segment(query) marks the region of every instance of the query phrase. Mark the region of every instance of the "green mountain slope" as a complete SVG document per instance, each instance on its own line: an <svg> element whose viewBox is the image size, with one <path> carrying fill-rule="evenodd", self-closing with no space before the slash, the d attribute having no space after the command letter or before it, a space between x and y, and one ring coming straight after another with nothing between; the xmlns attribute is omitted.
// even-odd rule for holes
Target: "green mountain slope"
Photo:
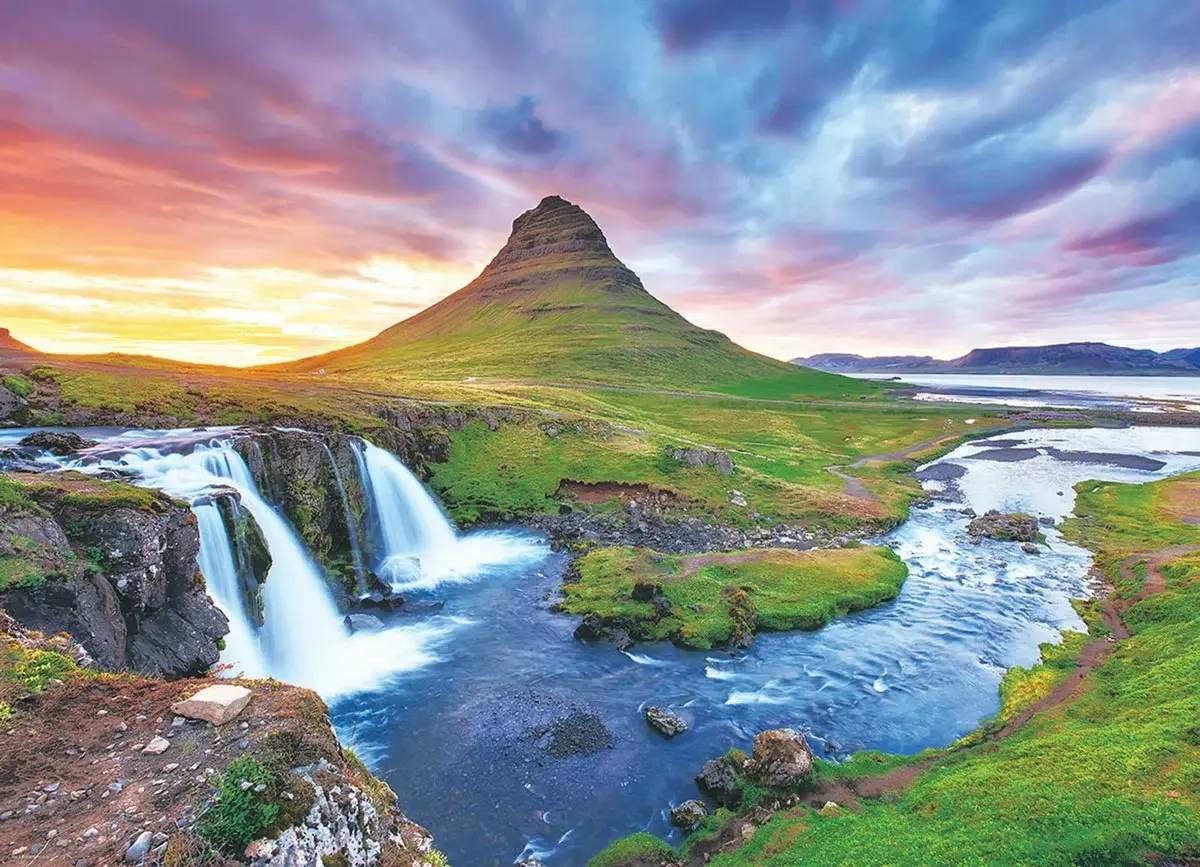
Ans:
<svg viewBox="0 0 1200 867"><path fill-rule="evenodd" d="M615 257L598 225L581 208L553 195L515 220L509 241L474 281L438 303L361 344L322 355L264 369L302 373L319 369L356 378L398 376L414 380L509 379L547 383L598 384L690 391L711 391L750 397L842 396L874 393L875 386L787 364L743 349L718 332L698 328L647 292L638 277Z"/></svg>

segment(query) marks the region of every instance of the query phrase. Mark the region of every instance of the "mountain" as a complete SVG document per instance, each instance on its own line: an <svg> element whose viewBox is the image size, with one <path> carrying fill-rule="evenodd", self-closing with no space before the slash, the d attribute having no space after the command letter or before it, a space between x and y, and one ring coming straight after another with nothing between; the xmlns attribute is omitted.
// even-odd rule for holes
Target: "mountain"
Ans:
<svg viewBox="0 0 1200 867"><path fill-rule="evenodd" d="M549 196L514 221L508 241L474 281L436 304L363 343L329 353L260 370L337 373L358 378L389 376L419 380L487 378L546 383L585 383L695 391L712 391L745 396L834 395L863 394L875 387L795 366L745 350L718 332L697 327L647 292L638 277L613 254L601 229L583 209L557 196Z"/></svg>
<svg viewBox="0 0 1200 867"><path fill-rule="evenodd" d="M8 354L15 353L38 353L39 351L28 345L12 337L10 330L6 328L0 328L0 353Z"/></svg>
<svg viewBox="0 0 1200 867"><path fill-rule="evenodd" d="M866 357L849 354L828 353L794 360L795 364L841 373L937 373L1102 375L1107 374L1200 375L1200 349L1178 349L1163 353L1113 346L1093 341L1030 347L1004 347L977 349L952 360L939 360L924 356L896 356Z"/></svg>

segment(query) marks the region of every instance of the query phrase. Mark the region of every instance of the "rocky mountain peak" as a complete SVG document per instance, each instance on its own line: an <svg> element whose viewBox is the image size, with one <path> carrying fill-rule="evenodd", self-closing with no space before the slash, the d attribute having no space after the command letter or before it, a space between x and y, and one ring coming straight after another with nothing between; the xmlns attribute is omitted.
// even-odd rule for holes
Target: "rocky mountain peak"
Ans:
<svg viewBox="0 0 1200 867"><path fill-rule="evenodd" d="M615 259L603 233L595 221L580 207L556 195L546 197L534 208L515 218L509 239L485 270L484 275L507 271L523 265L533 259L543 259L563 264L600 259Z"/></svg>

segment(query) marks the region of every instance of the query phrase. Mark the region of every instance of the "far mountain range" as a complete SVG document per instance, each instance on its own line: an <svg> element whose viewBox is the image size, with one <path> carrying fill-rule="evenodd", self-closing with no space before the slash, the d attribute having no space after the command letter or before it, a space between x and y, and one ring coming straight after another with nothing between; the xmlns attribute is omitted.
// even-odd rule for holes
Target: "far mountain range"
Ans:
<svg viewBox="0 0 1200 867"><path fill-rule="evenodd" d="M824 353L792 360L796 364L834 373L887 373L894 374L917 373L1108 375L1200 375L1200 348L1184 348L1161 352L1121 347L1095 342L1081 342L1029 347L1004 347L975 349L960 357L948 360L937 359L929 356L884 356L870 357L846 353Z"/></svg>

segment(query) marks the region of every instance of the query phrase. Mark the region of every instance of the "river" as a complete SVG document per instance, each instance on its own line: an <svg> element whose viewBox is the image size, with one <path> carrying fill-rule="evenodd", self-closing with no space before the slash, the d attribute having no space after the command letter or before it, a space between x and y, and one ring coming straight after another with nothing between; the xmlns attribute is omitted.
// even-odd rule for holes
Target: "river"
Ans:
<svg viewBox="0 0 1200 867"><path fill-rule="evenodd" d="M453 864L486 867L536 855L550 867L579 867L614 838L643 829L678 842L665 813L672 804L699 795L691 779L706 759L749 744L756 731L784 726L805 729L817 752L837 760L860 748L907 753L948 745L998 709L998 685L1007 667L1036 663L1039 642L1058 640L1062 630L1084 628L1069 600L1087 595L1088 553L1065 543L1054 527L1041 554L1026 554L1015 543L967 542L967 509L1021 510L1059 520L1072 508L1074 483L1090 478L1145 481L1200 468L1200 428L1133 428L1029 431L973 441L924 472L928 489L940 498L883 539L909 564L910 576L897 600L835 622L816 632L761 635L747 652L694 652L667 645L638 646L630 653L573 639L574 619L550 611L566 561L540 537L516 528L457 536L430 529L422 538L442 538L439 572L405 586L407 603L442 603L441 609L386 615L388 629L371 636L349 635L326 615L313 627L311 604L296 625L295 601L323 594L306 552L293 550L282 559L291 571L268 576L267 621L277 620L257 653L284 657L265 661L326 695L338 733L394 787L409 817L428 827ZM160 432L105 432L103 443L82 466L122 466L180 495L193 496L210 484L249 485L216 432L166 437ZM418 484L383 482L403 469L380 453L362 464L375 490L393 491L377 508L441 521ZM647 728L640 711L648 703L670 706L688 720L690 731L668 743ZM293 533L266 516L273 554L300 544ZM329 636L318 654L304 646L316 629ZM245 490L242 502L261 511L257 491Z"/></svg>

